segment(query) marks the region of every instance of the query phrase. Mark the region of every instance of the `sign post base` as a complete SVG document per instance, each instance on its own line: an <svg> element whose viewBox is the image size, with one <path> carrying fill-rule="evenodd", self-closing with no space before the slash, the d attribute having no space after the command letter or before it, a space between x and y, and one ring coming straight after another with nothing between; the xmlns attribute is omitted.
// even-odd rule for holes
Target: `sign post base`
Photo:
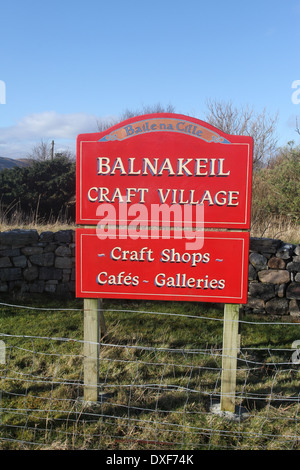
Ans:
<svg viewBox="0 0 300 470"><path fill-rule="evenodd" d="M227 419L230 421L234 421L239 422L250 417L250 415L247 409L242 407L236 406L235 407L235 412L223 411L222 412L220 403L216 403L210 407L210 412L219 416Z"/></svg>

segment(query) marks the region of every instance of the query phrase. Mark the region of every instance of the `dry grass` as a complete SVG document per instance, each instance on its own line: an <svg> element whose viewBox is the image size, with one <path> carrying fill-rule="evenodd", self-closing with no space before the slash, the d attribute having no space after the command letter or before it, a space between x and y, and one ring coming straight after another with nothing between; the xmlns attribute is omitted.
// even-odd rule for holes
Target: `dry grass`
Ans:
<svg viewBox="0 0 300 470"><path fill-rule="evenodd" d="M56 232L62 230L74 230L76 226L74 223L56 221L52 223L51 222L43 224L37 223L23 223L19 224L15 223L6 223L0 222L0 232L18 229L30 230L35 229L39 234L45 231L49 231Z"/></svg>
<svg viewBox="0 0 300 470"><path fill-rule="evenodd" d="M35 229L40 233L46 231L50 231L55 232L61 230L71 229L75 229L75 223L69 219L65 215L61 215L57 217L51 217L47 219L42 216L38 216L38 211L34 212L26 216L20 211L16 208L13 212L8 214L2 210L0 204L0 231L5 231L17 229Z"/></svg>
<svg viewBox="0 0 300 470"><path fill-rule="evenodd" d="M300 244L300 224L292 221L285 217L279 216L262 217L260 213L258 216L254 213L252 217L252 222L250 236L257 237L280 239L285 242L289 243ZM44 231L50 231L55 232L60 230L75 229L76 224L72 221L63 216L54 219L46 220L40 217L36 217L36 214L26 217L20 212L16 211L10 220L0 211L0 231L6 231L16 229L35 229L40 233Z"/></svg>
<svg viewBox="0 0 300 470"><path fill-rule="evenodd" d="M279 239L285 242L289 243L300 244L300 225L286 218L278 216L273 216L266 220L259 219L252 222L252 228L251 226L250 236L255 237L259 237Z"/></svg>

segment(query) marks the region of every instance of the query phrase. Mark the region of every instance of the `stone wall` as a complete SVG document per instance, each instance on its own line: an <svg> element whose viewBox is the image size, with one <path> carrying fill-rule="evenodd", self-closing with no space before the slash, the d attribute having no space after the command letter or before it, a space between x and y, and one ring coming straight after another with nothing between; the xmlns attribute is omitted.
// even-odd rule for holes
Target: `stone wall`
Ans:
<svg viewBox="0 0 300 470"><path fill-rule="evenodd" d="M295 317L300 316L300 245L287 244L280 240L264 238L251 238L250 243L249 264L248 303L243 308L245 312L274 315L290 315Z"/></svg>
<svg viewBox="0 0 300 470"><path fill-rule="evenodd" d="M44 232L40 234L35 230L13 230L6 232L0 232L0 292L6 292L19 294L30 293L47 293L61 295L75 295L75 232L72 230L66 230L55 232Z"/></svg>
<svg viewBox="0 0 300 470"><path fill-rule="evenodd" d="M46 293L58 295L75 295L75 232L71 230L64 230L56 232L47 231L39 234L36 230L13 230L5 232L0 232L0 292L4 293L23 294ZM250 238L249 267L249 292L247 305L242 306L244 311L259 314L300 316L300 245L293 245L285 243L280 240L264 238Z"/></svg>

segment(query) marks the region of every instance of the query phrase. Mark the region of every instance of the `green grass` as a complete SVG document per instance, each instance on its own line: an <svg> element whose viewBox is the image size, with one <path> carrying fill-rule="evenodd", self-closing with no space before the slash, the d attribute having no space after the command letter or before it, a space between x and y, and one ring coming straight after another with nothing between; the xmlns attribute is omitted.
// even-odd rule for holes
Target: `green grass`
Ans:
<svg viewBox="0 0 300 470"><path fill-rule="evenodd" d="M100 345L100 392L106 399L96 404L84 403L83 398L83 320L82 301L48 301L44 296L39 299L22 303L32 307L44 306L45 310L0 306L0 334L6 345L6 364L0 365L1 380L0 411L0 449L102 449L113 450L156 449L160 450L257 449L300 449L299 439L298 402L300 379L298 365L291 362L291 344L300 337L300 324L265 324L266 318L244 317L241 326L241 350L238 363L236 403L248 409L249 417L241 421L233 421L211 412L211 405L219 401L223 317L222 306L193 303L168 302L104 301L107 334Z"/></svg>

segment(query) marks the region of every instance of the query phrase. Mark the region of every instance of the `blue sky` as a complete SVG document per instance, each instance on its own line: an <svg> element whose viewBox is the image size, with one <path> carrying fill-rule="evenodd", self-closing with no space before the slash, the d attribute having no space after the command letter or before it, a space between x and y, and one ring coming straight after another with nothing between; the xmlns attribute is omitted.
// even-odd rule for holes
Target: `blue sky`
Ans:
<svg viewBox="0 0 300 470"><path fill-rule="evenodd" d="M134 110L157 103L174 106L176 112L204 119L207 99L230 101L237 106L248 105L260 113L264 108L272 115L279 114L277 131L280 145L284 145L290 140L300 143L299 136L295 131L295 117L300 115L300 104L292 103L292 83L300 78L300 0L253 0L246 2L233 0L208 2L200 0L153 0L149 1L121 0L65 0L44 2L33 0L12 0L2 3L0 15L0 80L6 85L5 104L0 101L0 156L14 158L26 155L31 148L42 140L47 141L55 140L56 149L67 148L74 152L76 135L83 132L96 132L98 120L119 115L127 109Z"/></svg>

